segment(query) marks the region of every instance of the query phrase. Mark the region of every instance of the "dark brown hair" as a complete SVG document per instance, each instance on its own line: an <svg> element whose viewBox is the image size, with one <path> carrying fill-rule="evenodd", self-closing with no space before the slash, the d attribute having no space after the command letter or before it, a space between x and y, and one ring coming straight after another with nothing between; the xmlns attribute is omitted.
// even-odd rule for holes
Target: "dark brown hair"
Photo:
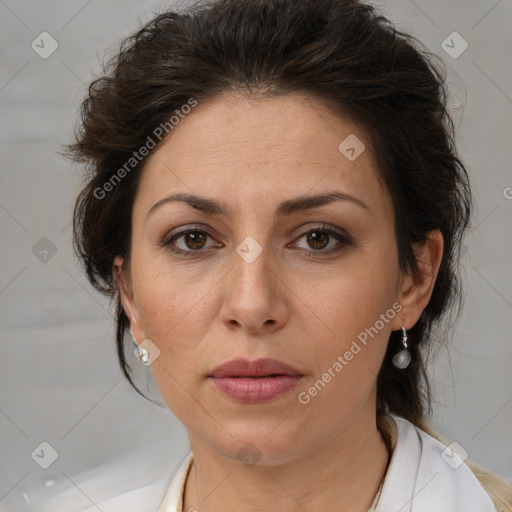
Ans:
<svg viewBox="0 0 512 512"><path fill-rule="evenodd" d="M393 199L400 269L414 273L418 271L412 242L424 242L430 230L439 229L444 237L444 253L430 302L408 335L412 361L408 368L400 371L390 361L401 346L401 332L392 332L378 380L378 414L393 413L421 426L426 408L430 409L431 395L425 371L426 356L437 340L433 327L439 327L446 313L452 313L454 303L463 304L457 269L461 238L470 221L471 197L467 173L456 153L452 122L448 114L444 66L413 37L401 32L370 6L353 0L220 0L196 3L187 8L158 15L135 34L123 41L119 50L106 67L103 75L92 82L81 108L81 118L74 143L67 146L67 155L77 162L87 163L86 182L76 202L74 213L74 245L92 285L115 300L117 311L117 350L122 371L136 390L125 356L125 330L128 325L113 275L113 259L118 255L129 261L132 205L147 155L98 199L99 192L151 136L156 127L169 122L169 118L192 98L199 103L223 93L235 92L262 98L296 92L318 100L335 112L352 120L366 133L381 175ZM439 341L446 337L446 331L437 328Z"/></svg>

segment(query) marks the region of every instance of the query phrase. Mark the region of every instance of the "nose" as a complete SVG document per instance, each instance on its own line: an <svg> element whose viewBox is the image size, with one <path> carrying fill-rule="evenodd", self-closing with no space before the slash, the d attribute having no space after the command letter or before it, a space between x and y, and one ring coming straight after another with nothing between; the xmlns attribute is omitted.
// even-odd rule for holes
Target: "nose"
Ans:
<svg viewBox="0 0 512 512"><path fill-rule="evenodd" d="M222 282L223 290L223 302L220 313L221 319L230 330L241 330L253 335L264 334L269 334L283 328L287 323L290 312L286 293L288 289L279 275L279 271L271 263L271 254L266 251L261 252L255 259L245 257L243 252L233 251L231 270Z"/></svg>

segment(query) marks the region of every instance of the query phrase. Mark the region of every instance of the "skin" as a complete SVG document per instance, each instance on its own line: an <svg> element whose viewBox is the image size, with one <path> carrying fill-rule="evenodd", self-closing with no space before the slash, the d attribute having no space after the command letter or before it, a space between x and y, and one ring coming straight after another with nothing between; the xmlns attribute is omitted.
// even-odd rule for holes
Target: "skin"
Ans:
<svg viewBox="0 0 512 512"><path fill-rule="evenodd" d="M192 507L202 511L308 510L367 511L387 467L388 451L376 426L376 379L391 331L413 327L429 300L442 256L442 237L438 230L431 233L428 242L417 248L421 272L414 277L399 270L391 199L378 173L365 132L346 119L333 115L312 99L296 95L259 99L227 94L195 106L148 159L134 203L130 266L117 257L115 269L123 303L137 343L149 338L161 351L149 368L166 403L187 428L194 461L185 490L184 511ZM236 357L278 359L299 369L305 376L296 389L269 402L258 404L239 403L219 392L206 377L215 367ZM403 308L306 406L296 396L311 387L348 349L359 333L371 326L397 301ZM273 213L283 200L337 190L363 201L367 208L345 200L286 215L276 221ZM224 202L230 213L226 216L204 213L182 202L168 202L147 213L159 200L176 192L191 193ZM211 230L201 244L182 236L173 243L183 250L196 251L191 257L177 255L161 243L179 227L199 228ZM305 232L321 231L321 223L350 236L352 241L336 254L325 253L341 243L331 236L324 247L310 244ZM355 161L349 161L337 147L351 133L366 143L366 149ZM250 264L234 250L250 235L264 251ZM236 454L248 442L256 446L261 457L254 466L247 467Z"/></svg>

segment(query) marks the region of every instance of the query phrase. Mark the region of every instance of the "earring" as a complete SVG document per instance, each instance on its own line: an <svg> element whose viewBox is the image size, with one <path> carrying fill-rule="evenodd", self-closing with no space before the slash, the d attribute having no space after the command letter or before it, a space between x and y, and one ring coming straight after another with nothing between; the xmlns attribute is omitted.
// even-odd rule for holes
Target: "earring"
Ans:
<svg viewBox="0 0 512 512"><path fill-rule="evenodd" d="M137 357L141 360L143 364L147 364L148 363L150 358L149 353L146 349L140 346L139 345L135 339L133 335L133 333L131 327L130 328L130 333L133 341L136 346L135 353Z"/></svg>
<svg viewBox="0 0 512 512"><path fill-rule="evenodd" d="M393 357L392 361L395 366L400 369L404 369L410 364L411 360L411 354L408 349L407 342L407 335L406 330L402 325L402 343L404 348Z"/></svg>

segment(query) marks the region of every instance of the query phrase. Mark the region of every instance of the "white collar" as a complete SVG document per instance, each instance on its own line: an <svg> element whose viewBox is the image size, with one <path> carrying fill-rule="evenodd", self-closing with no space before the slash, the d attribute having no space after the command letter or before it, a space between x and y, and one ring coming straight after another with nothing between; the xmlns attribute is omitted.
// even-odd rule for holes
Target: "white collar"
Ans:
<svg viewBox="0 0 512 512"><path fill-rule="evenodd" d="M451 453L452 467L441 456L447 450L446 446L421 430L408 421L395 415L390 415L397 427L397 438L375 512L497 512L491 499L467 465L461 462L456 454ZM181 506L187 476L193 461L193 455L191 452L183 462L172 480L158 512L183 512ZM453 461L458 459L461 464L455 470Z"/></svg>
<svg viewBox="0 0 512 512"><path fill-rule="evenodd" d="M393 415L392 417L397 427L397 441L386 476L376 512L497 512L494 504L473 473L454 452L448 451L446 446L406 420ZM446 461L446 454L450 455L451 466Z"/></svg>
<svg viewBox="0 0 512 512"><path fill-rule="evenodd" d="M183 462L173 478L162 503L161 504L157 512L182 512L182 506L184 489L188 474L193 461L193 453L190 453Z"/></svg>

